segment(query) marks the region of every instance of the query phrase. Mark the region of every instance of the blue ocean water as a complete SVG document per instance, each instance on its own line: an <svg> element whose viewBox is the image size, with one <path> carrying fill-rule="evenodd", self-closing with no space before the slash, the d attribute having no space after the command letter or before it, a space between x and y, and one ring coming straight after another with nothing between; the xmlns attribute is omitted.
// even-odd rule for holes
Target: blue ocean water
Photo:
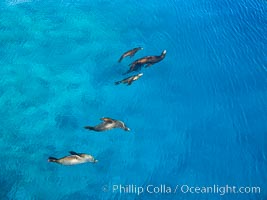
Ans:
<svg viewBox="0 0 267 200"><path fill-rule="evenodd" d="M1 132L0 137L0 199L36 199L40 200L101 199L238 199L267 200L267 195L267 61L266 49L267 17L267 6L265 0L227 0L223 1L201 0L132 1L118 0L108 1L64 0L60 1L2 0L0 4L0 109ZM150 185L158 186L163 185L174 187L185 185L199 187L216 185L257 186L261 188L260 194L196 194L179 192L170 194L145 192L141 194L112 192L114 185L133 185L143 187ZM128 70L128 64L138 58L149 55L159 55L165 48L168 52L165 59L149 68L142 69L144 75L130 86L121 85L115 86L114 82L126 77L121 74ZM47 162L48 156L61 157L66 156L70 150L92 154L100 161L96 164L87 164L71 166L63 166ZM129 133L119 129L101 133L85 131L82 127L100 123L99 118L105 116L124 121L131 130ZM132 58L125 58L121 64L117 62L122 53L137 46L145 48Z"/></svg>

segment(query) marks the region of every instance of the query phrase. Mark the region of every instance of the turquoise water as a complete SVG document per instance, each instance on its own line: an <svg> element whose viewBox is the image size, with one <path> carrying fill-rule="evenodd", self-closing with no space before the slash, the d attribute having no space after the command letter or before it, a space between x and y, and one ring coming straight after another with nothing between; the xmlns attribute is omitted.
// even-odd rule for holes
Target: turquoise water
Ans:
<svg viewBox="0 0 267 200"><path fill-rule="evenodd" d="M2 0L0 4L0 108L1 133L0 138L0 199L52 199L195 199L257 199L267 200L267 139L267 77L266 32L267 6L264 0L219 1L203 0L130 1L120 0L77 1L73 0L61 1L21 1L17 0L7 1ZM165 184L172 187L177 185L202 186L218 185L255 186L261 187L261 194L184 194L180 192L169 194L121 194L111 189L115 184L144 186ZM121 75L129 69L128 64L138 58L149 55L159 55L165 48L167 52L166 58L153 66L142 70L144 75L130 86L121 85L115 86L114 82L126 77ZM66 156L70 150L92 154L100 161L96 164L87 164L72 166L63 166L47 162L48 156L61 157ZM118 129L100 133L83 130L84 125L97 125L102 116L123 120L132 131L128 133ZM126 58L120 63L116 62L124 51L140 46L145 49L137 53L133 59Z"/></svg>

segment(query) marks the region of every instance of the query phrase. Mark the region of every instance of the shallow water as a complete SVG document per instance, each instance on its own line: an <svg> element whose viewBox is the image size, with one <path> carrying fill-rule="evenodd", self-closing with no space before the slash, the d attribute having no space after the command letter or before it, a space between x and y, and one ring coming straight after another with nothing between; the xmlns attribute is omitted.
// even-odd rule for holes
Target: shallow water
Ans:
<svg viewBox="0 0 267 200"><path fill-rule="evenodd" d="M123 0L73 1L58 1L2 0L0 4L0 109L1 132L0 137L0 199L182 199L267 199L267 193L267 139L267 99L266 12L267 8L266 1L260 0L223 1L199 0L135 1L131 2ZM218 185L255 186L261 187L261 194L184 194L180 192L169 194L122 194L112 191L112 187L117 184L144 186L165 184L172 187L177 185L202 186ZM123 78L122 73L128 70L128 64L138 58L148 55L159 55L165 48L167 52L166 59L150 68L142 69L144 75L130 86L121 85L115 86L114 82ZM67 155L70 150L92 154L100 161L96 164L86 164L74 166L62 166L47 162L48 156L61 157ZM118 129L102 133L84 131L83 126L98 124L103 116L122 120L132 129L130 133ZM132 58L126 58L120 63L116 63L122 53L136 46L145 47Z"/></svg>

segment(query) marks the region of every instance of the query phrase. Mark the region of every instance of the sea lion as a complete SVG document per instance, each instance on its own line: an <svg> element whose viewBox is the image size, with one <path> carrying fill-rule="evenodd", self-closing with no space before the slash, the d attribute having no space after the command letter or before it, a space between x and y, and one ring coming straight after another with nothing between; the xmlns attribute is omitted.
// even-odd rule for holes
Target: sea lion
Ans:
<svg viewBox="0 0 267 200"><path fill-rule="evenodd" d="M62 158L56 159L58 158L50 157L48 158L48 162L53 162L64 165L73 165L80 164L88 162L95 163L99 161L92 156L87 154L81 153L77 153L73 151L68 152L72 155L66 156Z"/></svg>
<svg viewBox="0 0 267 200"><path fill-rule="evenodd" d="M120 81L115 82L116 85L121 84L119 83L123 83L126 84L126 82L128 86L132 84L132 83L140 78L143 74L144 73L139 73L139 74L128 77Z"/></svg>
<svg viewBox="0 0 267 200"><path fill-rule="evenodd" d="M131 130L127 127L126 126L122 121L117 120L106 117L99 119L103 121L102 123L95 126L85 126L84 128L89 130L98 131L98 132L103 131L109 130L115 128L120 128L126 131L130 131Z"/></svg>
<svg viewBox="0 0 267 200"><path fill-rule="evenodd" d="M122 55L118 61L119 62L123 61L121 60L128 56L133 57L137 51L142 50L144 49L142 47L138 47L136 48L135 48L126 52Z"/></svg>
<svg viewBox="0 0 267 200"><path fill-rule="evenodd" d="M140 70L142 66L148 67L154 64L159 62L165 58L166 54L166 50L165 50L160 54L162 55L156 56L148 56L138 59L129 65L130 67L130 69L124 74L131 73L129 72Z"/></svg>

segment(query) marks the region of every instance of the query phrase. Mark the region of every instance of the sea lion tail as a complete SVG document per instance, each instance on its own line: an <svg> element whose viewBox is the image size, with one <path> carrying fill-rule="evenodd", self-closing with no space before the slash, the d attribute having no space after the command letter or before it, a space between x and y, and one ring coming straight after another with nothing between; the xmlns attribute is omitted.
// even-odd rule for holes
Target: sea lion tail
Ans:
<svg viewBox="0 0 267 200"><path fill-rule="evenodd" d="M99 161L95 159L93 163L97 163Z"/></svg>
<svg viewBox="0 0 267 200"><path fill-rule="evenodd" d="M90 130L94 130L94 127L90 126L86 126L83 128Z"/></svg>
<svg viewBox="0 0 267 200"><path fill-rule="evenodd" d="M48 162L57 162L59 160L57 158L53 157L49 157L48 160Z"/></svg>
<svg viewBox="0 0 267 200"><path fill-rule="evenodd" d="M115 84L116 85L120 84L122 82L120 81L116 81Z"/></svg>
<svg viewBox="0 0 267 200"><path fill-rule="evenodd" d="M123 57L122 55L118 61L120 63L122 61Z"/></svg>

